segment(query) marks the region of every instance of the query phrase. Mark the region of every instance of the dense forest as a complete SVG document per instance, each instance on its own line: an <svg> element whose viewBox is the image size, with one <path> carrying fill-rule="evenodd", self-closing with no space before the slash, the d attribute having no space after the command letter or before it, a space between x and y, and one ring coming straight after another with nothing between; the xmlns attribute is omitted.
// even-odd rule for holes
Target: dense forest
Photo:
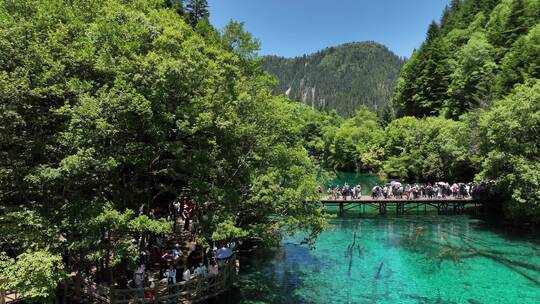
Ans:
<svg viewBox="0 0 540 304"><path fill-rule="evenodd" d="M379 117L362 107L352 118L343 121L333 113L310 113L305 116L324 116L306 119L305 145L324 167L333 170L380 173L389 177L412 181L434 181L443 180L468 181L473 179L493 181L500 198L505 201L505 216L517 222L538 222L540 218L540 68L540 0L456 0L444 11L440 22L433 22L428 28L426 40L404 66L394 94L392 106L386 107Z"/></svg>
<svg viewBox="0 0 540 304"><path fill-rule="evenodd" d="M299 100L315 109L326 110L336 110L338 114L348 118L354 114L359 105L367 105L371 110L380 111L390 100L398 77L404 61L385 47L375 42L358 42L328 48L310 55L293 58L286 58L275 56L269 56L263 57L262 62L264 69L274 75L278 80L277 92L285 94L292 100Z"/></svg>
<svg viewBox="0 0 540 304"><path fill-rule="evenodd" d="M318 82L303 81L304 86L325 92L319 80L329 88L322 111L275 94L276 79L265 71L257 55L258 41L243 29L243 23L232 22L219 31L209 23L207 1L137 0L0 0L0 235L0 289L17 289L28 301L49 302L58 284L70 274L80 274L86 269L99 266L113 276L112 267L127 259L132 268L150 235L164 235L172 232L171 220L153 218L153 210L166 207L180 195L187 195L203 209L197 242L207 248L215 241L257 237L272 245L284 233L304 232L308 243L324 228L328 217L319 203L318 187L329 171L369 172L410 181L493 181L510 221L540 223L540 0L455 0L429 28L426 40L403 67L393 95L392 84L403 62L378 44L356 44L327 50L310 57L287 60L267 58L280 64L315 68L310 76L295 72L282 77L294 82L309 76ZM355 74L350 71L370 71L369 91L361 78L347 83L340 78ZM351 92L346 102L329 101L340 92ZM379 108L390 95L393 103Z"/></svg>
<svg viewBox="0 0 540 304"><path fill-rule="evenodd" d="M540 38L540 5L538 0L489 0L467 1L454 0L444 12L440 23L433 22L429 27L426 41L414 53L403 69L393 100L398 116L409 115L419 117L439 115L449 118L456 119L472 110L490 108L496 100L507 96L514 88L516 84L521 84L540 76L540 57L538 53Z"/></svg>
<svg viewBox="0 0 540 304"><path fill-rule="evenodd" d="M299 202L317 200L317 170L302 145L301 128L294 116L293 105L285 98L273 96L273 79L260 68L253 55L259 44L243 28L241 23L232 22L220 32L209 25L206 1L190 1L184 6L179 1L117 0L1 0L0 6L0 220L0 289L15 289L29 301L45 303L66 275L100 266L112 277L112 267L127 259L132 268L149 235L163 235L171 232L172 222L151 216L167 206L179 195L189 196L206 214L199 224L198 244L208 247L211 241L253 236L269 241L280 239L277 231L308 231L308 237L322 230L325 218L319 205Z"/></svg>
<svg viewBox="0 0 540 304"><path fill-rule="evenodd" d="M443 139L437 141L440 149L445 144L459 154L451 156L451 164L445 166L447 174L458 176L464 172L475 173L477 179L490 179L495 181L499 192L506 195L507 214L515 219L537 221L540 213L540 172L540 116L540 0L454 0L445 10L439 23L432 23L429 27L426 40L404 66L393 100L397 116L438 117L421 119L427 123L439 118L438 128L449 129L449 134L443 135ZM400 171L404 165L399 161L406 149L398 153L392 153L387 169ZM412 119L405 118L391 123L391 126Z"/></svg>

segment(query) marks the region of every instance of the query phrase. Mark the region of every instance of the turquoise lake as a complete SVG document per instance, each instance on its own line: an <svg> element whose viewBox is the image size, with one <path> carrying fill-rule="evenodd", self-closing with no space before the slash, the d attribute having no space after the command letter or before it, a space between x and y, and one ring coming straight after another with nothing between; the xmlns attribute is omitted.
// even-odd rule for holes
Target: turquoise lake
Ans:
<svg viewBox="0 0 540 304"><path fill-rule="evenodd" d="M241 273L237 291L223 298L218 302L239 303L439 303L465 303L469 304L488 303L540 303L540 243L537 237L521 237L502 230L497 230L481 221L464 216L410 216L412 217L388 218L376 217L370 218L350 217L334 219L328 229L320 235L313 251L301 244L301 237L284 239L282 248L241 259Z"/></svg>

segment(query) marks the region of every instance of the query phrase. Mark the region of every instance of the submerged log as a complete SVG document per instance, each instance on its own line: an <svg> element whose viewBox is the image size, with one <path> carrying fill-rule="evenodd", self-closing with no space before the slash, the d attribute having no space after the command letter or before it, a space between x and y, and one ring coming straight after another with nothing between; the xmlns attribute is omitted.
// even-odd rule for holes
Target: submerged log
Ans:
<svg viewBox="0 0 540 304"><path fill-rule="evenodd" d="M375 277L376 280L380 278L380 274L383 266L384 264L384 262L381 262L379 266L376 274Z"/></svg>
<svg viewBox="0 0 540 304"><path fill-rule="evenodd" d="M458 235L453 233L448 233L459 238L464 245L463 247L452 243L445 237L444 241L428 240L421 240L420 243L424 245L426 244L430 246L435 250L440 249L439 253L434 256L438 259L451 259L456 263L462 259L481 256L489 259L504 265L513 271L519 274L528 280L540 286L540 280L524 271L524 269L540 273L540 265L525 262L503 256L503 255L526 256L534 256L539 254L535 252L529 253L521 253L511 252L486 248L487 245L480 244L475 240L462 235ZM415 250L418 243L418 238L415 238L414 241L404 242L414 246Z"/></svg>

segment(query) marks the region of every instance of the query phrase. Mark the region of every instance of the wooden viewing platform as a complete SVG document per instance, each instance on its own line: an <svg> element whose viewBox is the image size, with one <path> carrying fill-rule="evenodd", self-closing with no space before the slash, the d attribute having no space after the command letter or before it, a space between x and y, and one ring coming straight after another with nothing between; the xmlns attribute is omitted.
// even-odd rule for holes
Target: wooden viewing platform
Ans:
<svg viewBox="0 0 540 304"><path fill-rule="evenodd" d="M208 275L201 277L195 277L188 281L182 281L175 284L167 284L165 280L158 281L154 288L142 288L116 289L97 284L84 286L82 291L84 300L81 302L85 302L108 304L191 304L200 303L212 298L216 297L228 291L236 280L239 265L234 254L227 262L223 262L217 275ZM150 290L154 296L150 298L146 296Z"/></svg>
<svg viewBox="0 0 540 304"><path fill-rule="evenodd" d="M486 201L472 198L456 198L452 197L442 198L426 198L426 197L415 199L389 198L373 198L370 196L363 196L358 199L345 199L341 198L335 199L326 197L322 199L321 203L326 206L337 206L339 215L343 215L345 211L353 209L357 207L365 211L365 207L369 206L375 209L382 215L388 214L389 211L395 211L395 215L398 216L413 212L419 213L421 211L427 212L428 207L436 209L438 214L463 214L465 210L466 206L472 206L476 208L486 203Z"/></svg>

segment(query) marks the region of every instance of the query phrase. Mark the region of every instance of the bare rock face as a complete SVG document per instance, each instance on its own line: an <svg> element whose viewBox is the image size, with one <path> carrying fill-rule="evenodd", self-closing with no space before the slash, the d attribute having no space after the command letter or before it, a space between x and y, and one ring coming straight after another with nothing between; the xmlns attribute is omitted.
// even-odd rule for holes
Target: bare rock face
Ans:
<svg viewBox="0 0 540 304"><path fill-rule="evenodd" d="M358 106L365 105L374 110L381 108L390 100L392 94L401 69L405 61L397 56L385 47L373 42L363 42L359 43L352 43L326 49L313 54L294 58L286 58L274 56L263 57L263 67L280 81L276 91L285 95L292 100L297 100L317 109L335 110L341 115L346 117L353 115Z"/></svg>

